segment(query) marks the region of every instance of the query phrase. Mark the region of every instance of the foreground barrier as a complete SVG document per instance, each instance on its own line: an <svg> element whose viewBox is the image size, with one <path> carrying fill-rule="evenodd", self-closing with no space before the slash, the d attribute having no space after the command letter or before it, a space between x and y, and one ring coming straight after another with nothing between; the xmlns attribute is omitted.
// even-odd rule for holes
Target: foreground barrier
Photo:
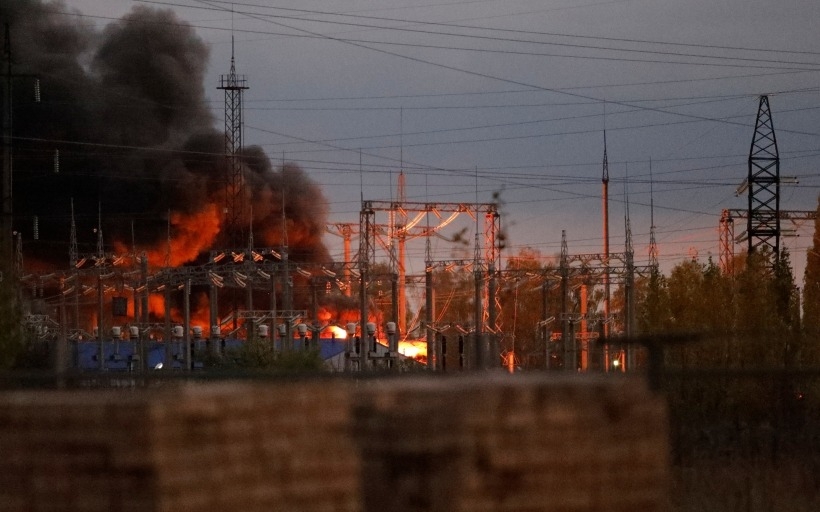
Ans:
<svg viewBox="0 0 820 512"><path fill-rule="evenodd" d="M664 401L650 392L641 379L598 376L499 376L485 374L461 378L309 379L291 381L184 383L153 389L102 391L13 391L0 394L0 511L273 511L602 511L663 510L667 499L668 461L667 419Z"/></svg>

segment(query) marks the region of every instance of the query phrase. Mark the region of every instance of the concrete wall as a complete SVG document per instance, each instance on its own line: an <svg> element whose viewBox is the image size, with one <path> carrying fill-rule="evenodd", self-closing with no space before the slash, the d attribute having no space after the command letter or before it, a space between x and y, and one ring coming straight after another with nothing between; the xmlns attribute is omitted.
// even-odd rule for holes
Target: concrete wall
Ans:
<svg viewBox="0 0 820 512"><path fill-rule="evenodd" d="M0 393L0 511L274 511L579 511L662 510L666 502L668 461L667 423L663 401L650 393L640 379L563 376L519 377L476 375L464 378L316 379L297 381L190 383L152 389L105 391L25 391Z"/></svg>

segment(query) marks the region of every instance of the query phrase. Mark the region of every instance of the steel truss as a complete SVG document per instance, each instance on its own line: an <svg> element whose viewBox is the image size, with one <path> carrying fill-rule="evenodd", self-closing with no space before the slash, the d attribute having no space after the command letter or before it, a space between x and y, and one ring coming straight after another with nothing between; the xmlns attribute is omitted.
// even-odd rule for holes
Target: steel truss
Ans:
<svg viewBox="0 0 820 512"><path fill-rule="evenodd" d="M248 88L246 75L237 75L235 65L232 39L232 49L231 62L229 74L220 76L219 89L225 91L224 110L224 128L226 167L226 228L232 230L234 244L238 243L243 239L244 225L244 215L243 176L241 158L241 154L243 146L243 114L242 99L243 91Z"/></svg>
<svg viewBox="0 0 820 512"><path fill-rule="evenodd" d="M751 145L748 162L748 214L747 219L748 253L767 247L770 251L773 259L771 265L779 258L781 229L780 220L780 161L768 98L766 95L760 97L759 107L755 125L755 130Z"/></svg>
<svg viewBox="0 0 820 512"><path fill-rule="evenodd" d="M398 216L411 219L397 229L388 229L390 236L404 239L434 236L443 227L450 223L460 214L465 213L475 219L483 215L483 256L473 270L481 273L482 287L482 314L479 323L491 333L500 329L498 322L500 305L494 296L496 273L500 267L500 250L498 239L501 229L498 205L494 203L450 203L428 202L386 201L371 200L362 202L359 231L360 235L359 268L362 274L375 260L375 246L380 232L375 222L376 212L387 212L391 219ZM397 277L401 287L406 281L403 271L403 262L397 260L396 252L388 249L392 246L392 239L390 244L381 244L387 245L392 267L402 274ZM432 214L443 220L436 226L416 227L427 214ZM405 311L396 311L397 320L405 317ZM362 284L361 293L364 297L366 285ZM449 214L448 218L443 218L442 214ZM364 306L361 311L364 319Z"/></svg>
<svg viewBox="0 0 820 512"><path fill-rule="evenodd" d="M720 247L719 262L721 270L725 273L730 275L734 273L733 265L735 254L734 245L747 240L748 232L735 237L734 223L735 219L748 220L750 212L744 209L723 209L719 222L719 233ZM814 210L779 210L780 236L795 236L805 222L816 220L818 213ZM784 220L790 224L790 228L783 228Z"/></svg>

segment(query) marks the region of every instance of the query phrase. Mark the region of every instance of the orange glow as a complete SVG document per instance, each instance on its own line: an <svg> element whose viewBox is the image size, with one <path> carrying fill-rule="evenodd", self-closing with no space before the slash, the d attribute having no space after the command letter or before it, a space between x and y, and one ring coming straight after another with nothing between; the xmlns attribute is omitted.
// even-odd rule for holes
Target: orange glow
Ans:
<svg viewBox="0 0 820 512"><path fill-rule="evenodd" d="M176 267L194 260L198 255L211 246L220 230L220 219L216 204L206 204L202 211L189 214L172 212L170 222L173 228L173 236L170 249L170 266ZM164 246L147 251L148 259L150 264L155 267L164 266L168 248Z"/></svg>
<svg viewBox="0 0 820 512"><path fill-rule="evenodd" d="M326 323L332 320L334 314L326 307L320 307L317 313L317 320L321 323ZM337 338L339 337L337 333Z"/></svg>
<svg viewBox="0 0 820 512"><path fill-rule="evenodd" d="M165 305L164 296L161 294L149 294L148 299L148 312L158 318L165 319ZM171 307L171 322L181 322L182 316L178 309Z"/></svg>
<svg viewBox="0 0 820 512"><path fill-rule="evenodd" d="M399 353L409 358L410 358L422 361L426 361L427 357L427 345L426 341L420 341L399 341L398 348Z"/></svg>
<svg viewBox="0 0 820 512"><path fill-rule="evenodd" d="M343 339L347 338L347 335L346 330L338 326L332 325L330 326L329 326L327 330L333 335L334 335L336 339Z"/></svg>
<svg viewBox="0 0 820 512"><path fill-rule="evenodd" d="M513 352L509 352L504 356L505 360L505 365L509 373L514 373L515 369L515 353Z"/></svg>
<svg viewBox="0 0 820 512"><path fill-rule="evenodd" d="M203 330L203 336L210 336L210 308L207 293L203 293L195 297L192 295L191 303L190 320L190 326L200 326Z"/></svg>
<svg viewBox="0 0 820 512"><path fill-rule="evenodd" d="M148 298L148 309L149 313L159 317L164 317L165 313L164 304L164 298L162 295L154 294L150 294Z"/></svg>
<svg viewBox="0 0 820 512"><path fill-rule="evenodd" d="M359 323L360 313L358 309L335 309L333 306L327 305L319 308L317 312L317 319L321 324L332 323L340 325L345 325L348 323ZM379 312L375 313L371 311L368 317L368 322L372 322L378 325L383 325L382 313Z"/></svg>

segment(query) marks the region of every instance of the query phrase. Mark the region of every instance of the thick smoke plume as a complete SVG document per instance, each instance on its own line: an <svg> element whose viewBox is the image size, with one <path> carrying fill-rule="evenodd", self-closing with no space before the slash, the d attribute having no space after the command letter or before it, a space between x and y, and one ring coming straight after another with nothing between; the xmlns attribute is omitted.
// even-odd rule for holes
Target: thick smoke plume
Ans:
<svg viewBox="0 0 820 512"><path fill-rule="evenodd" d="M14 228L23 234L27 264L61 268L69 263L70 203L73 198L80 254L96 252L96 229L100 212L106 250L148 251L153 265L164 263L169 223L172 242L171 264L203 262L210 249L233 248L238 237L246 246L251 214L256 247L281 245L283 193L291 258L296 261L329 261L329 255L321 240L328 208L320 188L293 163L276 170L259 147L248 147L243 150L245 214L242 227L227 227L225 213L227 179L224 136L206 102L205 87L217 87L205 81L209 49L188 25L170 11L137 6L126 16L100 30L60 2L45 3L31 0L5 0L0 7L0 22L10 25L14 78ZM40 80L42 102L34 103L32 79L24 75L36 75ZM34 240L33 221L38 217L38 240ZM55 153L59 151L59 172L55 167Z"/></svg>

